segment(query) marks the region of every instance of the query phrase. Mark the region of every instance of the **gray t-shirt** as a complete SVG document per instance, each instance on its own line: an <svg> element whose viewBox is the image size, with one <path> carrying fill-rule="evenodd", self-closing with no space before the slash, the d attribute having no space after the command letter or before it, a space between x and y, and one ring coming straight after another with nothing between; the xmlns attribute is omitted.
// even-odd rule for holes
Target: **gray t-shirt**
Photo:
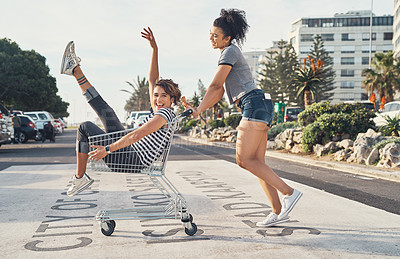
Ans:
<svg viewBox="0 0 400 259"><path fill-rule="evenodd" d="M232 68L225 81L225 87L227 95L231 104L232 104L239 99L244 95L252 90L257 88L254 82L249 66L241 52L239 48L236 45L232 44L231 45L223 49L219 60L217 65L230 65Z"/></svg>

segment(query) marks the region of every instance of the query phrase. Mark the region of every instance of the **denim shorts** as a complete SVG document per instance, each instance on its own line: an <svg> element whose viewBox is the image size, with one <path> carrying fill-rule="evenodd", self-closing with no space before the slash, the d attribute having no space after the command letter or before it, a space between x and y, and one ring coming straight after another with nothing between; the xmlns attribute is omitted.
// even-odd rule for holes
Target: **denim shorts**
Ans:
<svg viewBox="0 0 400 259"><path fill-rule="evenodd" d="M240 99L238 104L241 110L242 114L242 119L253 121L266 123L269 128L273 119L274 111L273 104L271 99L266 99L264 93L261 89L256 89L247 93Z"/></svg>

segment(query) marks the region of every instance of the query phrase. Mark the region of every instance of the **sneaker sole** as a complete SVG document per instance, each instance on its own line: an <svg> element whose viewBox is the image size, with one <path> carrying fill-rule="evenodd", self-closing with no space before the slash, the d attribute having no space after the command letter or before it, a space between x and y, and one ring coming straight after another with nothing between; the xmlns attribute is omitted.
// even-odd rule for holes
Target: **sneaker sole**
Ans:
<svg viewBox="0 0 400 259"><path fill-rule="evenodd" d="M275 226L275 225L283 223L289 221L290 219L291 218L287 217L286 218L279 220L276 221L266 225L258 225L256 224L257 227L268 227Z"/></svg>
<svg viewBox="0 0 400 259"><path fill-rule="evenodd" d="M82 186L77 190L76 191L69 194L67 192L67 196L70 196L71 197L76 195L80 193L85 190L93 184L94 180L92 178L89 182Z"/></svg>
<svg viewBox="0 0 400 259"><path fill-rule="evenodd" d="M287 217L289 213L293 210L294 207L297 203L303 194L302 192L299 192L299 194L293 202L287 211L285 216L283 217Z"/></svg>
<svg viewBox="0 0 400 259"><path fill-rule="evenodd" d="M64 74L63 72L65 69L65 64L64 59L65 61L67 51L69 47L73 42L74 41L70 41L67 45L64 52L62 60L61 68L60 73L63 74Z"/></svg>

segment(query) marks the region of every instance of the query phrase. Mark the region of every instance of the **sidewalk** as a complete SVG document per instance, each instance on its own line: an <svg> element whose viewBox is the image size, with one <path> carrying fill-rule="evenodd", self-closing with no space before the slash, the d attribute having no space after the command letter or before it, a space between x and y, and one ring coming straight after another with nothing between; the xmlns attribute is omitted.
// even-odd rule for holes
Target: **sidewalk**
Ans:
<svg viewBox="0 0 400 259"><path fill-rule="evenodd" d="M300 155L292 154L274 150L266 150L266 156L286 160L292 161L309 165L319 166L325 168L338 170L343 172L366 176L371 177L378 178L391 181L400 182L400 169L387 169L379 168L374 166L370 166L352 163L343 162L335 161L326 161L318 160L317 156L315 159L305 157ZM204 139L194 138L186 136L179 135L177 136L187 141L209 145L217 146L227 148L231 148L235 149L235 143L217 142L211 142Z"/></svg>
<svg viewBox="0 0 400 259"><path fill-rule="evenodd" d="M268 258L387 258L400 257L400 216L318 190L286 179L291 186L302 191L304 195L290 215L291 221L272 228L257 228L255 223L264 219L271 209L255 177L234 164L223 160L203 160L199 161L168 161L166 175L188 201L190 211L199 230L195 236L186 236L179 220L117 221L114 233L108 237L101 234L99 225L93 218L100 209L122 209L147 206L163 201L146 175L88 172L95 182L90 189L74 197L65 196L66 186L77 165L13 166L0 172L0 228L2 258Z"/></svg>

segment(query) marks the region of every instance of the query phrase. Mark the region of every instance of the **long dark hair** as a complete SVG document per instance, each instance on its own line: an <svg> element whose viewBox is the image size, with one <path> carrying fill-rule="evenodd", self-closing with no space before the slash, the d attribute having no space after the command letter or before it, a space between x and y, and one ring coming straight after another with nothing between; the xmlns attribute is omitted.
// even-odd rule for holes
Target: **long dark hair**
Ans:
<svg viewBox="0 0 400 259"><path fill-rule="evenodd" d="M247 22L246 17L245 11L237 9L221 9L220 15L221 16L214 20L213 26L221 28L225 36L231 36L231 41L235 40L238 46L241 47L244 42L246 37L245 35L250 27Z"/></svg>

